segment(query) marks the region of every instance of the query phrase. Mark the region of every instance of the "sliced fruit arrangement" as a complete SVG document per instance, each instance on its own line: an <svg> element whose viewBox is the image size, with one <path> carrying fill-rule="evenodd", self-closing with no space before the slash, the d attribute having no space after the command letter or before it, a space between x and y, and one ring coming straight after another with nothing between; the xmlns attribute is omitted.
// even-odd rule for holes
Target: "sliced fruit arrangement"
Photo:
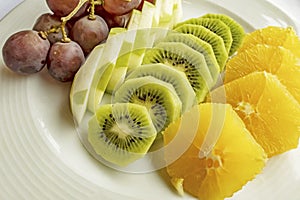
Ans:
<svg viewBox="0 0 300 200"><path fill-rule="evenodd" d="M165 153L165 160L176 160L166 167L172 182L181 194L183 190L200 199L207 200L223 199L232 196L234 192L239 190L249 181L255 178L255 176L261 172L266 162L266 155L263 149L254 139L246 128L243 122L229 104L203 103L194 107L189 111L183 114L181 118L171 124L163 133L165 145L171 143L176 143L177 140L178 147L166 148ZM174 156L180 147L182 140L191 141L191 145L179 158ZM192 124L196 124L197 130L188 127L196 127ZM190 120L197 118L197 115L199 120ZM206 148L207 144L211 148ZM217 133L217 137L213 136ZM180 128L185 127L185 129Z"/></svg>
<svg viewBox="0 0 300 200"><path fill-rule="evenodd" d="M202 200L224 199L231 196L262 171L268 158L297 147L300 135L300 84L299 80L300 68L298 61L300 54L300 41L292 27L284 28L271 26L246 34L242 26L232 18L223 14L208 14L180 22L182 14L181 0L135 0L125 1L103 0L70 0L68 3L56 0L47 0L47 4L53 13L43 14L36 22L32 30L19 32L8 38L2 50L4 61L11 70L21 74L31 74L42 70L46 63L50 75L57 80L64 82L73 80L70 92L70 104L76 125L87 122L87 129L84 135L96 154L114 165L126 166L145 156L155 142L163 138L165 147L172 143L179 144L178 148L166 148L165 153L166 168L172 183L181 195L185 191ZM190 145L181 155L177 154L183 140ZM225 84L214 89L218 80L225 71ZM103 101L104 96L108 101Z"/></svg>
<svg viewBox="0 0 300 200"><path fill-rule="evenodd" d="M143 157L150 149L155 142L163 137L166 146L175 140L178 134L185 133L187 137L195 131L194 139L188 138L191 146L181 155L173 159L176 148L165 151L165 159L168 164L167 171L173 184L181 194L184 190L201 199L222 199L231 196L262 171L267 158L297 147L299 141L300 107L297 101L299 90L296 78L299 72L297 63L297 50L298 40L293 30L274 27L256 31L246 35L241 25L228 16L221 14L209 14L177 23L181 15L181 1L156 0L154 4L144 1L138 9L133 9L125 27L111 27L105 43L94 46L85 63L76 74L71 88L70 97L72 112L77 123L81 123L86 111L92 114L88 122L87 138L96 153L109 162L121 166L126 166ZM225 85L217 88L209 94L223 71L225 71ZM190 123L196 122L198 129L188 130L192 126L184 125L185 130L180 129L183 121ZM275 44L269 37L270 32L282 37ZM199 120L182 120L196 115L200 115ZM110 94L110 102L103 102L103 96ZM206 99L214 103L202 103ZM294 80L288 79L290 72ZM250 66L242 70L241 66ZM268 61L273 59L274 65ZM156 29L161 26L165 29ZM214 102L227 103L218 104Z"/></svg>
<svg viewBox="0 0 300 200"><path fill-rule="evenodd" d="M214 51L213 45L214 41L202 40L199 35L185 34L171 31L167 29L160 29L156 28L148 29L135 29L143 26L148 18L143 18L143 11L134 10L129 22L127 28L112 28L108 37L107 42L103 44L103 50L99 60L94 71L93 77L88 78L93 80L90 84L86 84L86 88L79 87L80 91L76 86L81 84L76 80L83 80L79 78L84 73L85 65L78 72L73 83L71 93L71 105L73 105L72 112L79 124L87 107L90 112L94 113L101 104L103 96L106 93L113 95L124 82L127 76L137 69L141 71L143 70L138 68L152 64L161 63L170 68L170 73L173 73L172 69L183 72L190 85L193 89L196 96L196 102L203 102L208 92L215 84L220 74L221 70ZM224 46L223 39L211 31L203 26L197 25L192 25L205 29L207 34L210 34L218 38L219 43L224 51L223 56L223 62L226 62L228 55ZM184 112L190 108L195 100L192 98L187 102L182 102L182 111ZM184 101L183 96L179 90L176 94ZM224 32L228 32L229 28L221 22L224 28ZM84 102L84 105L75 105L75 102ZM181 28L185 25L181 23L175 27ZM151 12L154 23L155 12ZM162 70L165 72L159 76L166 76L166 70ZM74 100L74 96L80 97L80 100ZM191 25L187 21L187 25ZM178 74L176 77L182 76ZM148 5L145 2L144 6ZM81 91L88 91L87 93ZM151 75L157 78L157 76Z"/></svg>
<svg viewBox="0 0 300 200"><path fill-rule="evenodd" d="M233 40L228 26L220 20L202 18L203 26L199 24L195 25L188 22L178 24L174 30L153 28L149 29L141 28L144 23L150 23L145 21L151 16L153 24L157 24L155 18L155 9L145 2L143 7L142 12L134 10L129 22L127 28L112 28L106 42L93 50L87 60L95 58L92 53L98 53L96 63L93 68L83 65L75 77L70 95L72 110L74 117L80 124L87 109L93 116L89 123L89 128L88 132L95 129L95 123L101 124L96 117L101 109L108 104L112 106L116 104L137 104L146 108L148 112L156 131L156 137L153 142L161 142L161 134L169 124L179 118L183 114L188 111L195 105L204 101L208 93L215 85L218 78L223 70L217 59L223 57L223 66L228 58L228 53ZM221 49L218 56L216 54L218 46L216 46L214 40L206 39L202 39L202 33L192 34L176 31L187 26L193 26L197 29L203 29L206 34L203 38L217 38L217 44ZM100 137L92 137L93 133L88 135L88 139L94 148L98 144L97 139L102 140ZM203 22L214 21L221 25L221 28L217 30ZM84 86L85 88L76 86L81 84L76 80L80 81L86 78L85 74L92 75ZM103 102L102 99L106 93L110 95L110 102ZM152 11L147 13L147 17L144 17L144 6ZM230 44L225 49L225 43L223 38L227 37ZM128 158L127 165L136 160ZM118 165L118 163L102 156L105 159ZM96 149L96 153L101 156L100 149ZM85 72L85 70L92 69L93 73ZM118 130L114 132L118 136ZM206 25L212 29L205 28ZM81 99L75 101L76 97ZM227 36L222 36L223 32Z"/></svg>
<svg viewBox="0 0 300 200"><path fill-rule="evenodd" d="M77 123L80 123L87 109L92 112L94 112L101 102L105 92L111 94L124 80L129 67L140 65L146 48L152 47L154 42L162 37L167 33L167 29L148 31L152 26L159 27L160 25L160 18L155 19L155 12L159 13L163 12L162 8L145 1L139 10L133 9L131 16L126 26L122 28L118 27L112 27L108 35L106 42L99 45L91 52L87 58L87 60L76 74L72 84L72 88L70 93L71 107L72 112ZM175 21L170 21L169 26L171 27ZM148 35L153 40L145 39ZM178 12L176 17L180 18L180 12ZM181 1L177 1L173 4L180 3L181 5ZM152 23L149 23L149 19L153 19ZM166 26L166 21L164 20L163 25ZM148 9L152 10L150 15ZM95 56L97 60L93 60ZM94 62L91 64L91 59ZM97 50L102 49L101 52ZM160 1L156 1L158 4Z"/></svg>

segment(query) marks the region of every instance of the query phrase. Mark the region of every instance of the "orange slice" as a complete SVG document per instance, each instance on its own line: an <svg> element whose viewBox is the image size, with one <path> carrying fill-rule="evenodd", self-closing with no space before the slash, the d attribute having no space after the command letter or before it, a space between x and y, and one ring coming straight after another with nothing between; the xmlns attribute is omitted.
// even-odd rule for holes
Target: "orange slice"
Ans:
<svg viewBox="0 0 300 200"><path fill-rule="evenodd" d="M224 102L224 98L232 106L245 123L247 128L252 134L258 143L262 146L269 157L285 152L298 146L298 144L300 133L300 105L277 78L276 76L266 72L254 72L250 74L230 82L216 89L210 93L209 100L213 102Z"/></svg>
<svg viewBox="0 0 300 200"><path fill-rule="evenodd" d="M244 40L238 52L241 52L257 44L264 44L276 46L281 46L290 50L298 57L300 57L300 41L295 31L292 27L283 28L283 27L272 26L268 26L268 27L256 30L255 31L248 34L244 37Z"/></svg>
<svg viewBox="0 0 300 200"><path fill-rule="evenodd" d="M275 46L265 45L258 44L243 51L239 53L228 62L226 66L226 71L225 78L224 82L226 83L256 71L265 71L277 75L278 79L285 85L290 93L295 97L298 102L300 102L300 66L297 57L289 50L285 48L279 46Z"/></svg>
<svg viewBox="0 0 300 200"><path fill-rule="evenodd" d="M167 171L171 179L172 184L181 192L180 185L184 188L184 190L202 200L217 200L232 196L237 191L241 189L248 181L253 179L256 175L262 171L266 161L266 154L258 143L254 139L246 128L243 122L229 104L204 103L194 107L189 111L182 115L182 117L170 125L164 132L164 140L166 147L170 144L178 142L178 147L174 146L170 148L165 148L165 159L168 164L171 160L176 160L167 166ZM190 145L185 152L176 158L178 149L180 149L180 144L190 141Z"/></svg>

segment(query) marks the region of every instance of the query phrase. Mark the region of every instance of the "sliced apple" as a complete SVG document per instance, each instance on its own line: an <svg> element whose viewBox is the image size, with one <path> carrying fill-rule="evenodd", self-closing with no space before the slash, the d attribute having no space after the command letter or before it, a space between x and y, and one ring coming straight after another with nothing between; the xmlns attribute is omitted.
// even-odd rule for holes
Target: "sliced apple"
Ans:
<svg viewBox="0 0 300 200"><path fill-rule="evenodd" d="M133 10L131 16L127 25L127 29L130 30L137 29L139 26L141 19L142 12L138 10L134 9Z"/></svg>
<svg viewBox="0 0 300 200"><path fill-rule="evenodd" d="M122 46L125 35L126 34L116 34L112 36L109 36L106 42L100 59L99 60L98 65L93 78L88 99L88 103L87 106L88 110L94 113L97 108L101 103L104 94L109 81L113 71L118 55Z"/></svg>
<svg viewBox="0 0 300 200"><path fill-rule="evenodd" d="M167 28L171 28L172 27L173 15L174 0L161 0L161 5L159 13L159 27Z"/></svg>
<svg viewBox="0 0 300 200"><path fill-rule="evenodd" d="M173 11L172 26L173 26L181 21L183 15L182 6L182 1L180 0L174 0Z"/></svg>
<svg viewBox="0 0 300 200"><path fill-rule="evenodd" d="M76 74L73 81L70 92L70 104L72 113L76 122L76 123L80 123L86 111L89 93L92 83L93 77L97 68L100 59L103 52L104 47L104 43L103 45L96 46L87 58L85 63L84 63Z"/></svg>

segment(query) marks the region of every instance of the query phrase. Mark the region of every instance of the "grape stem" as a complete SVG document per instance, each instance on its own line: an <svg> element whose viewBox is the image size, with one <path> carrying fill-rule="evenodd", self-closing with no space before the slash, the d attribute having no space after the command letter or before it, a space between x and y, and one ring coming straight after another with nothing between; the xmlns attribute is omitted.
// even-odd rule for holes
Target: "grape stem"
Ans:
<svg viewBox="0 0 300 200"><path fill-rule="evenodd" d="M68 20L70 20L78 11L85 3L89 1L89 0L80 0L78 4L71 13L70 13L66 16L61 18L62 23L61 24L62 40L62 42L70 42L71 40L72 39L68 38L65 28L65 26ZM94 0L91 0L92 1Z"/></svg>
<svg viewBox="0 0 300 200"><path fill-rule="evenodd" d="M101 5L103 4L103 0L90 0L90 4L91 4L89 12L89 18L90 20L94 20L96 19L95 14L95 5Z"/></svg>
<svg viewBox="0 0 300 200"><path fill-rule="evenodd" d="M46 38L48 37L50 33L58 33L59 32L61 27L59 26L53 26L55 27L50 27L52 28L46 31L39 31L39 35L44 39L48 39Z"/></svg>

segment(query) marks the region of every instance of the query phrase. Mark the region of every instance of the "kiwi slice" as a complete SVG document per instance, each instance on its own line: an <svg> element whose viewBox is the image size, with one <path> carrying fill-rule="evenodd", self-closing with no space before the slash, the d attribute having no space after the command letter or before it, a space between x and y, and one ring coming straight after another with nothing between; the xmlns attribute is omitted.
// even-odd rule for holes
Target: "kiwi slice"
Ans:
<svg viewBox="0 0 300 200"><path fill-rule="evenodd" d="M194 91L187 78L184 73L180 71L161 63L158 63L154 64L148 64L142 65L134 70L132 72L127 78L126 80L134 78L137 78L147 76L152 76L158 79L171 84L174 88L176 92L182 103L182 113L183 113L192 107L196 102L196 96Z"/></svg>
<svg viewBox="0 0 300 200"><path fill-rule="evenodd" d="M127 103L126 102L139 104L144 106L147 108L154 125L157 131L160 132L164 130L168 124L178 118L181 114L182 104L175 90L171 84L165 82L150 76L144 76L146 77L135 78L126 80L116 91L113 97L113 101L121 103Z"/></svg>
<svg viewBox="0 0 300 200"><path fill-rule="evenodd" d="M178 42L160 42L153 48L147 50L144 57L143 64L158 63L162 63L174 68L185 73L187 78L188 79L196 94L196 98L198 103L202 102L207 94L210 88L213 86L214 82L211 76L205 60L204 56L190 47L182 43Z"/></svg>
<svg viewBox="0 0 300 200"><path fill-rule="evenodd" d="M223 71L225 65L228 58L228 54L224 44L224 42L222 38L208 29L202 26L198 25L189 24L185 24L173 29L176 31L180 33L189 34L191 34L207 42L212 45L213 50L216 58L220 67L220 71Z"/></svg>
<svg viewBox="0 0 300 200"><path fill-rule="evenodd" d="M240 46L242 42L245 35L245 32L243 28L240 24L230 17L224 14L212 14L211 13L201 16L201 18L205 18L218 19L224 22L230 29L232 35L233 41L229 52L229 56L233 55L237 50Z"/></svg>
<svg viewBox="0 0 300 200"><path fill-rule="evenodd" d="M215 33L221 37L222 37L227 53L229 53L233 40L230 28L222 21L218 19L204 18L192 18L177 24L175 28L180 26L184 24L190 24L199 25L204 27Z"/></svg>
<svg viewBox="0 0 300 200"><path fill-rule="evenodd" d="M217 61L213 50L211 45L203 40L200 39L191 34L171 33L161 41L164 42L181 42L187 45L197 51L201 53L204 57L207 65L209 69L211 75L214 82L216 81L220 73L220 68Z"/></svg>
<svg viewBox="0 0 300 200"><path fill-rule="evenodd" d="M125 166L144 156L148 151L155 139L157 133L151 119L146 107L137 104L125 103L121 103L117 104L105 104L100 106L88 123L88 140L96 153L106 160L114 164L121 166Z"/></svg>

